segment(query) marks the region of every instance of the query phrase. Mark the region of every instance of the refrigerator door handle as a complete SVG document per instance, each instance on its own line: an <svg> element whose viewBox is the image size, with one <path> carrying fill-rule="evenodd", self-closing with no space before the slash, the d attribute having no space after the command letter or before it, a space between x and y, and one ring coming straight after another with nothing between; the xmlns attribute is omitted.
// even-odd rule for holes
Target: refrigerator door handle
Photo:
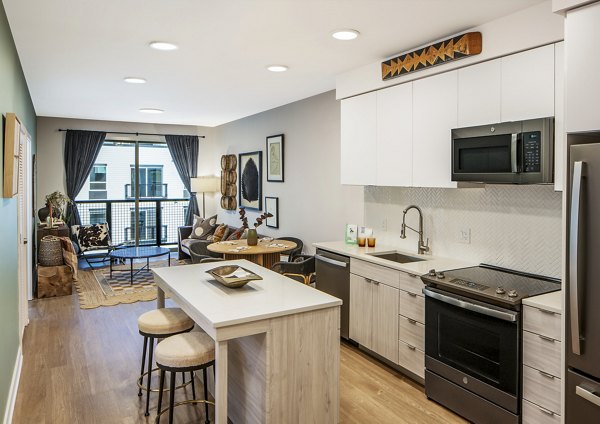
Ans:
<svg viewBox="0 0 600 424"><path fill-rule="evenodd" d="M584 162L577 160L574 164L572 184L569 226L569 276L570 324L572 352L577 355L581 355L581 344L579 298L579 263L580 259L579 244L580 225L582 189L583 172Z"/></svg>
<svg viewBox="0 0 600 424"><path fill-rule="evenodd" d="M600 396L594 392L593 392L578 385L577 387L576 385L576 394L586 400L594 404L595 405L600 407Z"/></svg>

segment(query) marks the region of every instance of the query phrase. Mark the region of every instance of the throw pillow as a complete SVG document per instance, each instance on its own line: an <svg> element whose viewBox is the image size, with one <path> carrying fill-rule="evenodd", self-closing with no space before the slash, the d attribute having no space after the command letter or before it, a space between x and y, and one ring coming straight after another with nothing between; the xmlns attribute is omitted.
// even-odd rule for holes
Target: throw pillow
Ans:
<svg viewBox="0 0 600 424"><path fill-rule="evenodd" d="M191 238L206 240L209 236L213 234L217 226L216 219L217 221L217 215L213 216L206 219L203 219L200 223L201 217L194 217L194 226L193 226Z"/></svg>
<svg viewBox="0 0 600 424"><path fill-rule="evenodd" d="M205 219L199 216L195 215L194 216L193 218L192 231L189 237L190 238L198 239L199 237L200 236L196 236L196 231L200 226L204 220Z"/></svg>
<svg viewBox="0 0 600 424"><path fill-rule="evenodd" d="M240 240L244 232L244 228L240 228L236 230L231 234L230 234L227 240Z"/></svg>
<svg viewBox="0 0 600 424"><path fill-rule="evenodd" d="M102 224L97 224L81 226L77 225L72 225L72 233L77 239L77 241L82 252L87 250L94 249L105 248L109 247L109 238L108 225L104 223Z"/></svg>
<svg viewBox="0 0 600 424"><path fill-rule="evenodd" d="M226 224L220 224L215 230L213 235L209 236L209 240L213 242L218 242L224 239L224 237L227 231L228 227Z"/></svg>

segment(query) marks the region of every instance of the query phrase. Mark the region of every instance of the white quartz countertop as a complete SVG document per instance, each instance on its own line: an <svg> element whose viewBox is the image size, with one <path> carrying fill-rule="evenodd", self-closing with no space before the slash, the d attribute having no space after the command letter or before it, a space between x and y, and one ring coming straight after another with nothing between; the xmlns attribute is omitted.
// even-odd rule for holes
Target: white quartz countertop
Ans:
<svg viewBox="0 0 600 424"><path fill-rule="evenodd" d="M531 306L536 308L553 312L558 314L562 314L562 290L557 291L527 298L522 301L523 305Z"/></svg>
<svg viewBox="0 0 600 424"><path fill-rule="evenodd" d="M174 293L191 307L199 312L204 320L215 328L261 320L342 305L342 300L305 285L246 260L235 260L214 263L187 265L152 269L157 285L167 293ZM231 264L239 265L261 276L262 280L251 281L242 288L233 289L223 286L205 271L221 266Z"/></svg>
<svg viewBox="0 0 600 424"><path fill-rule="evenodd" d="M421 255L391 246L381 245L377 245L373 248L363 247L359 247L356 245L349 245L341 241L335 241L333 242L322 242L314 243L313 246L328 251L353 258L368 261L380 265L406 272L418 275L426 274L430 270L442 271L479 265L479 263L445 258L441 258L429 255ZM406 255L424 259L423 261L406 263L403 264L369 255L373 253L390 253L392 252L398 252Z"/></svg>

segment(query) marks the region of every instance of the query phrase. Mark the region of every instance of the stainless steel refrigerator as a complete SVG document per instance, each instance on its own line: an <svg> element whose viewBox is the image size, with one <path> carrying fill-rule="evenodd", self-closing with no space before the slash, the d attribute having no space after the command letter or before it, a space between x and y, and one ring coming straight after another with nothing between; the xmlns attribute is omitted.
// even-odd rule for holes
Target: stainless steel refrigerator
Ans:
<svg viewBox="0 0 600 424"><path fill-rule="evenodd" d="M568 190L567 240L566 317L566 348L565 423L570 424L600 424L600 134L569 135L569 162L570 168Z"/></svg>

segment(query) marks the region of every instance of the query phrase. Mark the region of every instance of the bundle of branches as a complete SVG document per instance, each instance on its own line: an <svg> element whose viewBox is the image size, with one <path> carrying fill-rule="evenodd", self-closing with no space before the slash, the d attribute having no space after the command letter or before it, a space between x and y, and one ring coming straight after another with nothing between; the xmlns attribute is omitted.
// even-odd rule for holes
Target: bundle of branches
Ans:
<svg viewBox="0 0 600 424"><path fill-rule="evenodd" d="M255 228L259 227L263 222L265 220L270 217L272 217L274 216L270 213L263 213L263 214L259 216L256 220L256 222L254 225Z"/></svg>
<svg viewBox="0 0 600 424"><path fill-rule="evenodd" d="M246 216L246 212L244 208L240 208L239 210L240 218L242 222L242 228L247 229L248 227L248 219Z"/></svg>

